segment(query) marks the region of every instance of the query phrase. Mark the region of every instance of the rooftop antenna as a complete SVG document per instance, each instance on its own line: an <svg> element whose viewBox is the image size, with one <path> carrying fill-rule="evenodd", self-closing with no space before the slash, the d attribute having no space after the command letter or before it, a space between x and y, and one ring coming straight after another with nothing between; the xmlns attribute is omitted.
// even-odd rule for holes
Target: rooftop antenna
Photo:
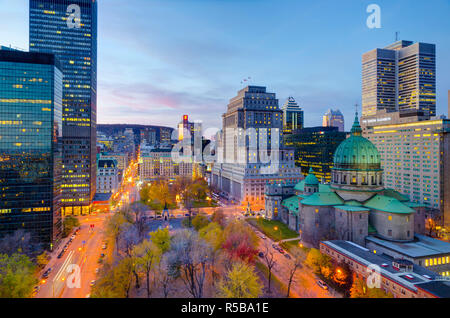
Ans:
<svg viewBox="0 0 450 318"><path fill-rule="evenodd" d="M399 33L401 32L396 31L395 34L395 40L396 42L399 41Z"/></svg>

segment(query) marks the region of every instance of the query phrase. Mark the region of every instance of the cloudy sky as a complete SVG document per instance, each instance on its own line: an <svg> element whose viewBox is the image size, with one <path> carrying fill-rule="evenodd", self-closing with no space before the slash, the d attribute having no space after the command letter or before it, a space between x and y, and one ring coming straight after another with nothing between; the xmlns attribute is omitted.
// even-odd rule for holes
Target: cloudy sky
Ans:
<svg viewBox="0 0 450 318"><path fill-rule="evenodd" d="M189 114L191 119L202 120L205 127L221 127L221 113L226 111L227 102L242 88L241 79L252 77L251 84L267 86L269 91L276 93L281 106L288 96L293 96L305 111L305 126L321 125L321 115L329 108L340 108L345 115L347 130L351 126L355 103L361 104L361 56L364 52L393 43L396 31L400 32L400 39L432 43L437 44L437 96L438 114L447 114L447 91L450 87L450 18L450 2L446 0L412 1L408 0L369 1L359 0L327 1L279 0L99 0L98 60L98 123L136 123L175 126L183 114ZM28 49L28 0L0 0L0 44ZM377 3L381 9L381 29L369 29L366 24L368 4Z"/></svg>

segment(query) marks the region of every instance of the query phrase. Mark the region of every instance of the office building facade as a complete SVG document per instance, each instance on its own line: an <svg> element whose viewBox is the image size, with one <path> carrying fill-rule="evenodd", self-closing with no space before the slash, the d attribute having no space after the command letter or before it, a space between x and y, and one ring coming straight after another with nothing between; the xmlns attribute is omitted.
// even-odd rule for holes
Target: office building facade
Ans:
<svg viewBox="0 0 450 318"><path fill-rule="evenodd" d="M307 171L313 167L315 176L324 183L329 183L331 180L331 170L333 166L333 155L340 143L346 139L347 133L339 131L338 127L308 127L283 136L284 144L289 147L294 149L295 153L295 162L296 166L301 167L301 171Z"/></svg>
<svg viewBox="0 0 450 318"><path fill-rule="evenodd" d="M291 133L296 130L304 128L304 112L297 103L293 97L289 97L285 103L282 107L283 115L283 134L287 134Z"/></svg>
<svg viewBox="0 0 450 318"><path fill-rule="evenodd" d="M410 41L398 41L382 49L378 48L362 55L362 98L363 116L377 115L377 111L384 110L388 112L398 111L407 113L413 111L422 113L428 117L436 116L436 49L434 44L420 43L414 43Z"/></svg>
<svg viewBox="0 0 450 318"><path fill-rule="evenodd" d="M335 110L330 109L324 114L323 119L322 126L325 127L337 127L339 132L344 132L345 128L345 124L344 117L343 115L339 109Z"/></svg>
<svg viewBox="0 0 450 318"><path fill-rule="evenodd" d="M90 210L90 205L96 190L96 117L97 107L96 103L97 87L97 0L30 0L29 31L30 52L36 52L53 53L60 60L63 71L63 131L62 198L63 214L88 214ZM80 20L73 19L70 12L76 12L77 7L80 11Z"/></svg>
<svg viewBox="0 0 450 318"><path fill-rule="evenodd" d="M53 55L47 54L0 50L0 214L0 236L9 235L18 230L23 230L32 234L32 238L48 247L59 242L62 230L60 209L61 192L61 148L62 126L62 68Z"/></svg>
<svg viewBox="0 0 450 318"><path fill-rule="evenodd" d="M294 157L294 150L284 147L282 138L283 122L283 112L278 106L278 100L275 93L266 92L266 87L258 86L247 86L238 92L237 96L230 100L227 111L223 116L223 127L219 141L216 161L211 172L212 186L229 198L243 203L248 202L255 207L264 207L266 183L288 183L295 184L302 179L301 169L295 166Z"/></svg>
<svg viewBox="0 0 450 318"><path fill-rule="evenodd" d="M399 112L393 113L382 112L378 115L362 118L363 135L375 145L380 153L382 166L384 170L384 184L389 187L407 196L411 200L425 205L430 208L440 210L445 226L450 226L450 187L449 182L450 160L449 156L450 152L450 120L435 117L426 121L426 117L416 116L406 116Z"/></svg>

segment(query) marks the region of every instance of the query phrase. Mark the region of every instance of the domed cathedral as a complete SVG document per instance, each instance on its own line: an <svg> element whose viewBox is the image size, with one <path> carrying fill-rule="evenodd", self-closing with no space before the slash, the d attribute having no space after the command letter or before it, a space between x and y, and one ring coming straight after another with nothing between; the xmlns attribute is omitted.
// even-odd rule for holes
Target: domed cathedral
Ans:
<svg viewBox="0 0 450 318"><path fill-rule="evenodd" d="M365 246L367 237L373 236L379 239L395 242L413 242L415 233L425 233L425 207L410 201L404 196L393 190L384 188L380 156L375 146L367 139L363 137L357 114L349 137L339 145L334 155L334 165L332 169L332 184L323 184L318 181L312 168L303 180L288 191L282 191L283 185L277 185L277 193L284 192L285 195L277 195L277 213L273 213L270 195L266 195L266 217L279 219L288 224L291 229L299 232L302 241L315 247L319 247L319 242L323 240L347 240ZM266 191L270 194L270 187Z"/></svg>
<svg viewBox="0 0 450 318"><path fill-rule="evenodd" d="M377 149L370 141L362 136L362 132L356 112L355 121L352 128L350 137L341 143L336 150L334 157L334 165L332 169L332 179L331 188L345 200L357 199L359 201L364 201L383 190L383 172L381 168L381 160Z"/></svg>

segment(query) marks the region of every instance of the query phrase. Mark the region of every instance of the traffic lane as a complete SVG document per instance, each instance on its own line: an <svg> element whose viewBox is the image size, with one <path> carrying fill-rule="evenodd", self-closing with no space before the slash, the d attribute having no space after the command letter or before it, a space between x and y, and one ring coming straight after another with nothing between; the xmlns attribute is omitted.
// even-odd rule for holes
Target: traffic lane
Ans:
<svg viewBox="0 0 450 318"><path fill-rule="evenodd" d="M103 233L101 224L95 224L97 225L88 235L85 239L86 243L85 245L81 244L77 246L78 252L76 263L80 268L80 288L66 288L61 296L64 298L85 298L89 294L91 289L90 282L96 278L95 269L99 267L98 260L101 253L105 253L101 248L103 240Z"/></svg>
<svg viewBox="0 0 450 318"><path fill-rule="evenodd" d="M54 289L53 282L56 276L60 271L62 266L66 261L71 251L75 252L81 247L83 241L87 241L90 235L88 226L86 226L86 223L100 224L104 218L90 216L92 217L87 217L81 218L80 223L84 223L80 226L80 230L78 234L70 244L69 247L62 258L58 259L56 256L47 267L51 267L52 271L49 276L49 277L45 279L45 283L40 285L40 291L36 294L35 298L52 298ZM64 246L62 246L61 249L62 250ZM73 255L76 256L76 254ZM70 262L73 263L73 261ZM42 278L41 281L42 284Z"/></svg>

